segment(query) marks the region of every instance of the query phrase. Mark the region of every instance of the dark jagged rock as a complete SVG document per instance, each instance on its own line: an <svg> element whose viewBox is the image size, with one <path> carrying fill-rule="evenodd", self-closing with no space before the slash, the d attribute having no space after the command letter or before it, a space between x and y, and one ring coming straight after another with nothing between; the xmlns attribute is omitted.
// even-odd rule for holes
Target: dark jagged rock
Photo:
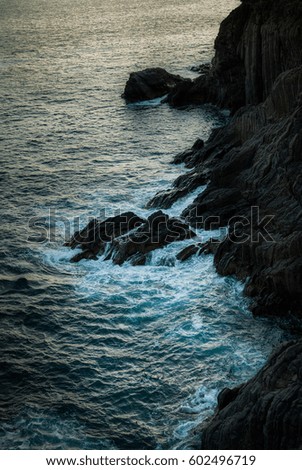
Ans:
<svg viewBox="0 0 302 470"><path fill-rule="evenodd" d="M185 196L200 186L206 184L207 180L206 175L202 173L197 173L193 171L180 176L173 184L173 187L170 189L158 192L147 204L146 208L153 208L158 207L164 209L170 208L171 206L181 198Z"/></svg>
<svg viewBox="0 0 302 470"><path fill-rule="evenodd" d="M285 450L302 449L302 438L301 434L302 420L302 340L286 343L270 358L268 362L256 376L245 384L232 390L228 389L223 390L219 396L217 413L205 426L202 433L202 448L210 450L249 449L258 449Z"/></svg>
<svg viewBox="0 0 302 470"><path fill-rule="evenodd" d="M252 312L257 315L285 315L289 313L302 316L301 306L302 302L302 221L302 77L302 67L297 67L281 74L274 83L272 90L265 101L256 106L251 105L240 109L225 127L214 130L208 142L200 149L190 150L184 159L194 165L194 169L176 180L171 190L157 194L149 204L167 207L184 195L203 184L208 186L182 214L191 226L206 229L213 229L229 226L229 235L220 245L215 256L215 266L221 275L234 275L243 280L248 279L245 292L253 297Z"/></svg>
<svg viewBox="0 0 302 470"><path fill-rule="evenodd" d="M239 230L234 225L230 227L230 237L222 243L214 260L219 274L232 274L242 279L249 277L246 293L252 293L255 300L252 311L257 314L275 314L284 315L291 312L301 316L302 288L302 237L301 233L302 197L302 181L300 176L302 172L302 107L299 100L299 93L302 89L302 67L282 74L276 82L272 92L264 104L241 113L233 122L235 133L240 133L244 141L237 153L227 154L221 163L214 165L212 171L212 182L239 191L238 207L243 204L249 210L236 213L246 217L245 226ZM225 207L223 205L215 210L216 215L224 214ZM240 243L233 242L240 239Z"/></svg>
<svg viewBox="0 0 302 470"><path fill-rule="evenodd" d="M201 248L202 248L202 244L200 243L192 245L186 247L178 253L176 257L179 261L183 262L187 260L196 254L200 254Z"/></svg>
<svg viewBox="0 0 302 470"><path fill-rule="evenodd" d="M176 257L179 261L183 262L195 255L199 256L202 254L215 254L217 251L218 247L221 242L221 240L215 239L211 239L204 243L202 243L202 242L191 245L190 245L179 252Z"/></svg>
<svg viewBox="0 0 302 470"><path fill-rule="evenodd" d="M161 211L157 211L149 216L148 219L142 219L132 212L127 212L117 216L109 218L103 221L96 219L91 220L87 226L79 232L76 232L70 241L64 244L72 248L81 248L81 252L76 254L71 260L73 262L78 262L84 259L97 259L97 255L106 254L105 260L112 259L113 263L121 265L126 261L130 260L132 264L137 266L146 264L148 253L156 249L161 248L173 242L192 238L196 236L189 226L180 220L169 216Z"/></svg>
<svg viewBox="0 0 302 470"><path fill-rule="evenodd" d="M84 229L74 234L70 241L64 245L73 249L76 248L81 248L82 252L76 255L72 258L72 262L77 262L83 259L96 259L98 254L103 254L106 244L112 241L116 238L130 231L144 223L146 220L139 217L132 212L126 212L119 215L105 219L107 220L92 219Z"/></svg>
<svg viewBox="0 0 302 470"><path fill-rule="evenodd" d="M266 99L271 92L274 82L281 73L300 65L302 61L302 30L301 26L302 8L300 0L291 0L284 2L273 0L243 0L241 5L236 9L222 22L219 33L215 42L215 55L209 72L188 83L181 83L172 90L168 97L168 102L175 106L181 106L191 103L204 103L209 102L235 111L246 104L258 104Z"/></svg>
<svg viewBox="0 0 302 470"><path fill-rule="evenodd" d="M89 250L86 250L79 253L72 257L70 261L74 263L76 263L82 260L82 259L91 260L97 260L97 256L93 251Z"/></svg>
<svg viewBox="0 0 302 470"><path fill-rule="evenodd" d="M183 215L193 226L207 230L213 230L228 225L229 220L234 216L240 212L240 198L242 197L239 191L235 188L214 188L210 186L196 198L194 202L184 210Z"/></svg>
<svg viewBox="0 0 302 470"><path fill-rule="evenodd" d="M106 259L112 259L113 263L120 265L129 260L133 265L144 264L146 259L147 254L156 249L161 248L173 242L192 238L196 236L189 226L178 219L170 217L161 211L158 211L151 215L146 222L133 232L125 235L116 239L112 242L111 247Z"/></svg>
<svg viewBox="0 0 302 470"><path fill-rule="evenodd" d="M218 249L221 242L221 241L222 240L213 238L204 243L203 242L202 252L207 255L208 254L213 254L215 255Z"/></svg>
<svg viewBox="0 0 302 470"><path fill-rule="evenodd" d="M131 264L134 266L142 266L146 264L147 260L147 256L146 254L138 253L137 254L133 256L131 260Z"/></svg>
<svg viewBox="0 0 302 470"><path fill-rule="evenodd" d="M204 141L201 139L197 139L193 145L191 149L185 151L180 153L175 156L172 163L176 164L185 163L190 160L190 158L196 154L196 151L200 150L204 148Z"/></svg>
<svg viewBox="0 0 302 470"><path fill-rule="evenodd" d="M178 75L171 74L161 68L151 68L136 72L131 73L129 79L126 84L124 92L122 96L128 102L134 102L138 101L149 100L163 96L170 92L177 84L188 83L192 80L182 78Z"/></svg>

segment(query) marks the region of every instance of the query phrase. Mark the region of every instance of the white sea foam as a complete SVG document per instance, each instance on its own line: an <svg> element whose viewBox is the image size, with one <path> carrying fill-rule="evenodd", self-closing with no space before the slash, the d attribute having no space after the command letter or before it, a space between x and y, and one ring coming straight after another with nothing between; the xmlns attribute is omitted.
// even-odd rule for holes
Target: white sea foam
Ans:
<svg viewBox="0 0 302 470"><path fill-rule="evenodd" d="M149 3L148 12L129 1L121 16L118 0L92 1L88 10L85 2L22 2L22 35L13 2L6 2L0 18L7 73L2 79L3 135L2 176L6 182L1 193L3 245L2 269L11 278L26 274L31 288L6 294L7 315L4 315L1 342L12 372L2 377L2 388L10 391L12 406L8 405L8 416L15 416L4 429L0 444L6 448L79 448L146 447L183 447L190 446L190 431L215 406L215 391L228 384L238 383L257 370L270 351L272 336L278 338L278 330L266 321L252 320L238 282L216 276L211 256L195 256L183 264L176 260L177 252L196 240L175 243L153 253L147 266L134 267L127 263L120 267L102 259L71 264L69 259L78 252L63 247L65 223L70 222L81 214L80 227L85 227L88 217L97 217L104 208L112 215L117 211L132 210L145 218L155 210L145 211L144 206L157 191L164 190L185 170L183 166L168 165L175 153L187 149L198 137L207 140L213 127L225 121L215 108L190 106L182 110L159 104L161 99L126 106L120 96L129 72L160 63L173 73L184 73L184 56L188 64L211 60L213 42L221 19L239 2L218 0L215 8L200 8L198 1ZM63 223L52 220L50 229L56 240L49 244L27 243L28 220L35 216L47 216L54 209ZM164 212L177 216L203 188L199 188ZM31 52L33 20L40 27L35 39L40 50L39 57ZM22 52L22 60L11 52L11 43ZM211 234L198 231L197 242ZM190 23L190 38L184 28L184 21Z"/></svg>
<svg viewBox="0 0 302 470"><path fill-rule="evenodd" d="M133 103L129 103L128 106L128 107L132 108L149 107L155 107L161 105L163 100L165 99L167 95L165 95L163 96L149 100L139 101Z"/></svg>

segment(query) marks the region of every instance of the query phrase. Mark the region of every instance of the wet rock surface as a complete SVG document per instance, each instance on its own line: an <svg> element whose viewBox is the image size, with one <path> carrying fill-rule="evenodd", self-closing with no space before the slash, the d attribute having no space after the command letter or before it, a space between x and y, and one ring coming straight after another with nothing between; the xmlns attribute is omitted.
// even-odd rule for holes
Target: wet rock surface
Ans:
<svg viewBox="0 0 302 470"><path fill-rule="evenodd" d="M218 398L218 408L215 416L204 427L202 434L202 449L218 449L222 450L231 449L282 449L286 450L302 448L301 428L302 424L302 376L301 372L302 356L302 340L286 343L276 352L272 356L260 372L252 379L246 383L233 389L223 389Z"/></svg>
<svg viewBox="0 0 302 470"><path fill-rule="evenodd" d="M228 235L221 243L194 244L180 251L176 259L184 262L192 256L204 253L213 253L216 270L223 275L232 275L246 282L245 293L253 299L251 309L255 315L276 316L302 318L302 55L302 4L300 0L242 0L242 4L222 23L215 44L215 55L211 67L194 80L172 79L160 68L155 74L149 70L134 74L126 85L125 98L129 101L151 99L168 93L167 101L174 106L208 103L231 109L232 117L226 126L214 130L207 143L199 141L190 149L175 156L174 163L182 163L191 170L177 179L171 189L159 193L148 203L148 207L167 208L199 186L200 194L181 214L182 220L170 218L159 210L146 221L133 215L133 229L129 238L129 229L117 228L112 220L112 234L104 241L90 237L102 233L103 222L93 221L68 244L72 247L79 247L83 250L74 261L84 258L93 258L110 246L105 256L118 265L128 261L136 265L143 265L151 251L174 241L192 238L196 236L190 227L208 229L228 227ZM220 394L218 411L203 430L202 446L206 449L301 449L302 406L301 397L302 340L297 340L282 347L258 374L246 384L232 390L226 389Z"/></svg>
<svg viewBox="0 0 302 470"><path fill-rule="evenodd" d="M126 84L124 92L122 96L127 102L134 102L154 99L160 97L162 97L172 91L177 85L190 82L191 80L182 78L178 75L174 75L161 68L151 68L140 71L131 73L129 78Z"/></svg>
<svg viewBox="0 0 302 470"><path fill-rule="evenodd" d="M95 259L97 255L102 254L107 243L112 242L115 238L127 233L135 228L140 226L146 220L139 217L132 212L126 212L119 215L105 219L106 220L92 219L85 228L75 233L71 239L64 245L73 249L76 248L81 248L82 252L72 258L72 261L77 262L83 259Z"/></svg>
<svg viewBox="0 0 302 470"><path fill-rule="evenodd" d="M115 264L122 265L125 261L129 261L134 265L143 265L147 262L147 254L156 249L162 248L171 243L187 239L193 238L197 235L192 231L188 225L179 219L169 216L161 211L157 211L145 219L140 218L132 212L129 212L101 221L94 219L82 230L76 233L66 245L72 248L80 248L82 251L71 258L71 262L78 262L84 259L97 259L99 255L104 255L106 260L111 260Z"/></svg>
<svg viewBox="0 0 302 470"><path fill-rule="evenodd" d="M112 259L113 263L120 265L129 260L133 265L145 264L147 254L156 249L161 248L171 243L195 237L195 233L189 228L189 226L178 219L170 217L161 211L158 211L151 215L144 224L143 224L136 230L131 233L117 239L112 243L110 251L105 259Z"/></svg>
<svg viewBox="0 0 302 470"><path fill-rule="evenodd" d="M204 243L200 242L192 245L190 245L179 252L176 257L179 261L183 262L192 257L195 255L199 256L202 254L215 254L217 251L221 240L213 238L208 241Z"/></svg>

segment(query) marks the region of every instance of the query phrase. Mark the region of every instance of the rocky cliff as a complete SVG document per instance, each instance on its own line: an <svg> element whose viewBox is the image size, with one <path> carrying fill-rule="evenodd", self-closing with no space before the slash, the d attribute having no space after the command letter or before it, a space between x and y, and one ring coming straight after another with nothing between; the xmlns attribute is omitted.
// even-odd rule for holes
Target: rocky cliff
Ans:
<svg viewBox="0 0 302 470"><path fill-rule="evenodd" d="M208 102L231 109L233 117L227 126L214 130L205 146L200 140L190 149L175 157L175 163L184 163L191 171L177 179L170 190L157 194L149 203L150 207L168 207L193 189L206 184L206 188L182 214L191 226L207 229L229 226L229 236L213 249L215 266L221 275L234 275L245 282L245 293L253 298L251 309L255 315L288 316L302 317L302 8L302 2L294 0L243 0L241 5L222 23L215 45L216 52L210 71L196 80L176 85L167 97L171 105ZM302 449L301 426L302 407L301 396L301 371L302 365L301 340L280 349L257 376L246 384L233 390L226 390L220 395L218 410L203 431L202 447L208 449ZM182 259L198 252L198 247L192 247L191 253L180 253Z"/></svg>
<svg viewBox="0 0 302 470"><path fill-rule="evenodd" d="M229 226L229 236L219 246L215 255L215 266L222 275L234 275L246 281L245 293L253 297L252 312L258 315L289 315L302 316L302 65L302 2L292 1L246 1L223 22L216 43L216 54L210 74L193 85L187 94L188 101L208 101L231 108L235 114L227 127L215 131L206 146L198 151L192 150L178 158L194 169L188 177L188 185L194 186L194 181L207 181L208 187L183 214L192 225L209 226L209 222ZM283 347L273 356L257 376L244 385L233 390L224 390L219 396L217 413L205 426L202 437L202 448L210 449L302 449L301 431L302 401L301 374L302 360L300 340ZM157 196L165 201L165 194ZM174 190L177 198L177 181ZM171 103L177 104L172 95Z"/></svg>
<svg viewBox="0 0 302 470"><path fill-rule="evenodd" d="M247 383L234 389L224 389L220 394L218 400L218 411L204 431L202 442L204 449L219 449L223 450L230 449L281 449L286 450L302 448L301 432L302 426L302 376L301 372L302 356L302 340L283 345L269 360L265 367L252 379Z"/></svg>
<svg viewBox="0 0 302 470"><path fill-rule="evenodd" d="M206 252L214 253L214 261L218 272L223 275L233 275L245 282L245 293L254 299L251 308L255 314L302 318L302 0L242 0L241 5L222 23L215 45L215 56L209 70L195 80L183 80L160 69L149 69L132 75L126 86L124 98L129 101L152 98L168 93L166 100L175 106L197 103L210 103L231 109L232 117L225 127L215 129L207 143L199 139L192 148L176 156L174 163L184 163L190 170L175 181L172 188L156 195L149 203L149 207L168 208L177 200L203 184L207 187L182 214L182 220L170 219L160 211L147 220L140 220L132 213L124 214L126 220L95 221L73 237L68 246L81 248L82 252L72 259L92 258L105 251L109 242L111 249L108 256L119 265L127 259L134 264L144 264L147 254L169 242L195 236L190 227L209 229L228 226L228 236L221 242L214 240L205 246L194 245L179 253L178 259L184 262L191 256ZM302 448L301 427L302 406L301 399L302 340L283 347L272 357L265 368L247 384L232 390L225 390L220 396L217 414L203 431L203 449L279 449ZM165 230L160 229L161 224L150 223L158 218L165 221ZM130 229L134 231L134 237L123 239ZM148 237L141 243L141 226ZM109 222L110 230L105 233L104 228ZM128 227L129 217L133 226Z"/></svg>
<svg viewBox="0 0 302 470"><path fill-rule="evenodd" d="M148 203L150 207L168 207L185 194L201 185L207 184L207 189L181 214L193 226L206 229L229 226L229 235L219 246L215 256L215 264L219 274L234 275L246 282L245 292L254 299L252 309L254 314L302 316L302 153L302 23L301 6L295 1L282 2L260 1L251 2L246 1L223 22L216 43L216 53L210 75L201 77L203 82L215 77L216 95L222 105L232 105L232 88L237 89L236 105L232 106L233 112L239 103L250 103L237 110L228 125L214 131L206 145L200 144L176 157L175 163L183 163L192 170L176 180L172 189L158 194ZM209 93L213 96L214 86L211 82Z"/></svg>
<svg viewBox="0 0 302 470"><path fill-rule="evenodd" d="M189 102L196 103L211 102L220 106L229 108L234 111L247 104L257 104L265 100L271 91L276 78L283 72L301 65L301 52L302 30L301 25L302 5L299 0L278 1L274 0L242 0L241 6L235 10L222 22L218 36L215 42L215 55L210 71L193 82L180 84L170 93L169 102L174 105L182 105Z"/></svg>

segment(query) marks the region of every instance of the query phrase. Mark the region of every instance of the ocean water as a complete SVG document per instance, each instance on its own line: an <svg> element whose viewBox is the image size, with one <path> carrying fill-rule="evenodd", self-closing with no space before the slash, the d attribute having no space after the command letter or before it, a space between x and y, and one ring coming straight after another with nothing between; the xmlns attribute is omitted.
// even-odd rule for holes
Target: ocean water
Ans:
<svg viewBox="0 0 302 470"><path fill-rule="evenodd" d="M189 242L176 243L153 253L148 265L141 267L115 266L109 261L83 261L75 266L68 261L73 253L62 245L78 225L83 226L89 218L102 214L107 216L129 209L146 216L145 204L156 191L167 188L186 169L168 164L173 156L191 145L197 137L207 139L212 128L225 122L226 114L210 106L173 109L156 101L127 106L120 96L129 73L150 66L162 66L173 73L192 76L191 67L210 60L213 54L213 43L221 21L239 1L181 0L89 0L85 2L72 0L0 0L1 182L1 223L0 292L1 296L0 371L0 448L5 449L149 449L193 448L199 444L200 436L196 428L214 409L218 391L223 387L240 383L255 373L270 354L272 347L285 337L277 325L266 319L253 319L248 310L248 302L242 295L243 285L231 278L221 278L214 272L212 256L195 257L183 265L175 261L175 254ZM201 188L167 212L177 215L200 192ZM199 237L204 240L212 234L199 232Z"/></svg>

